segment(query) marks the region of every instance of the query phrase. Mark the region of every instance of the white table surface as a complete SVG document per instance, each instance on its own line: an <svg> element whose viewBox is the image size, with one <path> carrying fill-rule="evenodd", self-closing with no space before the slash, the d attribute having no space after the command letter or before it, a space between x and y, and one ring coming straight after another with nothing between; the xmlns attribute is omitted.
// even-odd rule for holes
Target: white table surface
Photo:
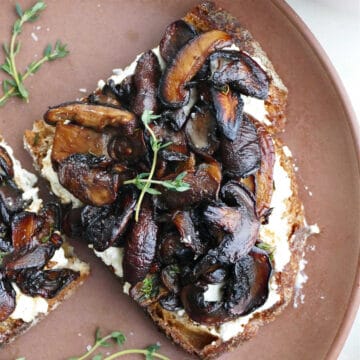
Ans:
<svg viewBox="0 0 360 360"><path fill-rule="evenodd" d="M292 7L307 25L313 33L327 53L339 75L347 91L356 114L359 126L360 126L360 20L360 0L287 0L288 4ZM360 360L360 310L358 313L348 338L338 360Z"/></svg>

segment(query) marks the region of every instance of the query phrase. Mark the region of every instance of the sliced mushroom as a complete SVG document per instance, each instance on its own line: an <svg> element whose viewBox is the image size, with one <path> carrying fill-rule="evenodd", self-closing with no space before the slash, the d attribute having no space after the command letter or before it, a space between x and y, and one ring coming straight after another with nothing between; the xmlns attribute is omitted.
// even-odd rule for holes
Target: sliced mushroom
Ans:
<svg viewBox="0 0 360 360"><path fill-rule="evenodd" d="M171 143L166 147L160 151L161 156L164 160L171 161L182 161L186 160L189 154L185 135L183 131L175 131L167 122L163 122L159 124L151 124L151 127L157 138L157 139L163 143Z"/></svg>
<svg viewBox="0 0 360 360"><path fill-rule="evenodd" d="M110 173L107 169L111 163L102 157L97 157L91 154L74 154L69 157L60 163L58 170L58 176L60 184L62 185L77 198L84 203L89 205L100 206L113 203L116 198L120 183L118 175Z"/></svg>
<svg viewBox="0 0 360 360"><path fill-rule="evenodd" d="M50 241L49 243L38 245L30 250L26 248L21 249L20 251L14 252L8 255L4 258L3 265L6 270L7 275L13 277L13 274L26 269L42 269L47 263L54 254L55 248Z"/></svg>
<svg viewBox="0 0 360 360"><path fill-rule="evenodd" d="M89 104L102 105L109 105L115 107L121 108L121 103L117 97L110 89L108 85L105 85L102 90L97 90L88 96L87 101Z"/></svg>
<svg viewBox="0 0 360 360"><path fill-rule="evenodd" d="M199 237L199 232L196 230L194 222L189 211L178 211L173 215L172 220L181 236L181 241L184 245L184 246L189 248L196 254L202 254L204 251L204 245Z"/></svg>
<svg viewBox="0 0 360 360"><path fill-rule="evenodd" d="M161 243L159 245L158 257L161 262L166 265L173 264L177 262L184 264L191 262L194 257L194 252L189 248L185 247L185 245L181 242L181 238L179 234L174 232L168 232L159 237L161 239Z"/></svg>
<svg viewBox="0 0 360 360"><path fill-rule="evenodd" d="M169 311L177 311L183 308L182 307L181 301L178 295L170 293L164 297L160 298L159 302L161 306L165 309Z"/></svg>
<svg viewBox="0 0 360 360"><path fill-rule="evenodd" d="M205 301L204 297L204 293L207 291L208 287L206 284L197 283L188 285L182 288L181 293L181 300L185 310L188 316L193 320L199 323L207 325L217 325L222 323L227 320L231 317L226 310L225 310L221 301L209 302L211 301Z"/></svg>
<svg viewBox="0 0 360 360"><path fill-rule="evenodd" d="M189 24L182 20L178 20L168 25L162 38L159 45L160 53L165 62L170 62L176 55L183 46L191 39L196 36L196 32L194 28Z"/></svg>
<svg viewBox="0 0 360 360"><path fill-rule="evenodd" d="M63 122L67 120L74 122L79 125L92 128L96 130L101 130L108 126L117 127L128 129L134 129L137 123L136 116L132 113L126 110L110 106L90 104L79 102L69 102L50 108L44 115L44 120L51 125L55 125L59 122Z"/></svg>
<svg viewBox="0 0 360 360"><path fill-rule="evenodd" d="M228 88L224 91L213 88L212 87L211 92L214 106L216 113L216 118L218 126L221 132L227 139L232 141L236 139L237 134L242 122L243 114L243 102L240 95Z"/></svg>
<svg viewBox="0 0 360 360"><path fill-rule="evenodd" d="M143 131L139 129L135 131L134 130L134 134L126 136L120 134L113 137L108 144L108 152L110 156L113 160L121 162L122 164L131 165L136 164L140 160L146 160L147 152Z"/></svg>
<svg viewBox="0 0 360 360"><path fill-rule="evenodd" d="M40 270L33 269L35 270L28 270L20 272L16 279L16 283L23 293L32 296L40 296L47 299L51 299L55 297L59 294L61 290L68 286L71 282L75 280L79 277L80 273L69 269Z"/></svg>
<svg viewBox="0 0 360 360"><path fill-rule="evenodd" d="M161 270L161 279L164 286L171 292L176 294L178 293L180 289L180 285L179 280L180 280L179 275L180 269L177 265L173 264L167 266Z"/></svg>
<svg viewBox="0 0 360 360"><path fill-rule="evenodd" d="M240 51L219 51L212 54L210 58L212 77L212 82L217 86L229 85L233 88L245 95L255 97L261 99L267 99L269 88L269 80L265 71L261 68L257 62L244 52Z"/></svg>
<svg viewBox="0 0 360 360"><path fill-rule="evenodd" d="M8 253L13 251L13 248L11 240L11 236L9 226L5 224L6 223L0 221L0 252Z"/></svg>
<svg viewBox="0 0 360 360"><path fill-rule="evenodd" d="M255 247L254 247L249 254L240 259L234 266L229 280L224 289L224 297L225 307L232 316L242 316L250 313L265 303L269 292L268 283L271 275L272 269L271 263L266 252Z"/></svg>
<svg viewBox="0 0 360 360"><path fill-rule="evenodd" d="M0 186L0 211L3 221L9 224L12 216L16 213L20 212L24 207L28 205L29 201L24 201L22 195L22 191L18 189L15 183L11 180L5 180L7 181Z"/></svg>
<svg viewBox="0 0 360 360"><path fill-rule="evenodd" d="M135 97L131 109L137 116L141 116L144 111L147 110L157 113L159 108L157 96L159 81L161 75L161 71L158 59L154 53L150 50L142 54L136 65L134 76Z"/></svg>
<svg viewBox="0 0 360 360"><path fill-rule="evenodd" d="M133 189L129 189L121 194L113 206L107 206L99 207L87 206L83 209L81 218L84 231L83 235L89 244L92 244L95 250L99 251L103 251L114 244L115 242L119 242L121 237L123 236L128 228L136 204L137 194Z"/></svg>
<svg viewBox="0 0 360 360"><path fill-rule="evenodd" d="M125 246L123 266L124 272L124 280L133 285L144 279L150 268L155 256L156 245L158 228L154 219L154 212L152 203L149 198L145 198L140 211L139 221L134 223L128 240Z"/></svg>
<svg viewBox="0 0 360 360"><path fill-rule="evenodd" d="M15 252L17 252L24 248L28 249L33 246L39 244L39 242L35 235L39 230L43 224L43 220L38 216L34 213L30 212L21 212L13 217L11 224L12 242Z"/></svg>
<svg viewBox="0 0 360 360"><path fill-rule="evenodd" d="M164 105L171 108L179 108L185 105L189 100L189 92L186 88L187 83L192 79L201 68L209 55L218 49L230 45L231 41L231 36L223 31L217 30L213 30L199 35L190 40L186 45L182 47L173 60L167 67L164 72L161 79L159 92L160 98Z"/></svg>
<svg viewBox="0 0 360 360"><path fill-rule="evenodd" d="M11 158L6 149L2 146L0 146L0 177L3 178L13 178L14 176L13 162Z"/></svg>
<svg viewBox="0 0 360 360"><path fill-rule="evenodd" d="M0 322L5 321L11 314L15 309L16 305L16 294L10 282L6 279L2 273L0 273Z"/></svg>
<svg viewBox="0 0 360 360"><path fill-rule="evenodd" d="M66 124L57 122L52 148L51 157L52 163L56 166L71 155L78 153L79 154L86 154L90 153L97 156L107 155L107 145L110 135L106 133L100 133L88 128L86 128L73 124Z"/></svg>
<svg viewBox="0 0 360 360"><path fill-rule="evenodd" d="M217 241L218 245L223 239L226 234L234 234L237 232L242 220L242 214L237 207L230 207L223 204L211 204L206 207L204 211L203 216L205 222L208 230Z"/></svg>
<svg viewBox="0 0 360 360"><path fill-rule="evenodd" d="M188 172L182 181L190 185L190 189L186 191L186 196L181 192L170 191L166 189L162 191L162 195L159 194L160 206L170 209L185 209L200 203L202 202L211 201L217 198L222 178L220 164L209 156L206 163L202 163L196 168L195 172ZM162 180L173 180L177 175L172 175Z"/></svg>
<svg viewBox="0 0 360 360"><path fill-rule="evenodd" d="M246 115L244 113L242 123L237 133L236 137L233 142L225 138L222 139L220 146L221 157L223 166L223 170L225 174L231 177L246 177L254 173L259 169L261 160L261 155L258 136L256 128Z"/></svg>
<svg viewBox="0 0 360 360"><path fill-rule="evenodd" d="M216 120L213 114L210 109L198 109L192 113L187 122L185 127L185 131L188 143L192 150L197 153L211 155L218 149L219 145L219 141L216 134L217 128L216 124Z"/></svg>

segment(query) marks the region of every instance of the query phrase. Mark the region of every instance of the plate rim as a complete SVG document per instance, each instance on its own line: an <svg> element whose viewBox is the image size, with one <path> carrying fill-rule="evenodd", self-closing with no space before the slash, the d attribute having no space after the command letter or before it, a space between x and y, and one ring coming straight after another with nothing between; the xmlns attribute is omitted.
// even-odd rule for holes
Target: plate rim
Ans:
<svg viewBox="0 0 360 360"><path fill-rule="evenodd" d="M273 4L294 27L309 46L326 73L339 99L348 125L349 124L353 147L355 151L358 176L360 180L360 127L349 97L347 93L340 77L326 52L310 29L290 5L284 0L271 0ZM358 257L358 264L346 310L339 326L336 334L326 354L325 358L330 359L337 359L342 349L349 334L359 308L360 304L360 251Z"/></svg>

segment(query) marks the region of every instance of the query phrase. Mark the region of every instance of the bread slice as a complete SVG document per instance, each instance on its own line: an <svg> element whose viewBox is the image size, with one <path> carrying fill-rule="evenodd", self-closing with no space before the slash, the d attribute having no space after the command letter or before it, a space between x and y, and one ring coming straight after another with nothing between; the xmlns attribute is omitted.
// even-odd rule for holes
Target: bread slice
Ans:
<svg viewBox="0 0 360 360"><path fill-rule="evenodd" d="M69 269L79 274L75 278L65 286L55 295L47 299L39 295L35 296L27 295L15 283L13 277L11 280L11 285L16 294L16 305L14 309L7 318L0 322L0 344L4 344L10 342L33 326L58 306L61 302L67 298L85 281L89 274L89 266L85 263L79 260L74 253L72 248L67 242L62 242L61 246L57 248L52 256L45 265L44 270ZM8 156L11 160L13 167L13 176L9 176L10 181L14 182L16 187L23 193L20 195L26 204L26 208L23 211L34 213L39 213L43 208L42 200L37 197L38 189L35 185L37 179L35 175L22 168L20 162L14 158L12 150L0 136L0 140L1 158ZM2 280L7 277L6 271L8 271L4 262L8 263L9 257L16 253L14 249L10 249L5 252L2 251L2 258L0 262L0 268L2 275ZM10 201L10 198L6 198L2 197L1 202ZM1 216L2 232L4 229L4 220ZM11 225L15 230L14 220L10 220ZM8 181L3 179L3 172L1 182Z"/></svg>
<svg viewBox="0 0 360 360"><path fill-rule="evenodd" d="M198 31L222 30L232 35L234 42L232 47L246 52L264 69L269 79L269 93L265 101L242 96L245 104L244 110L252 119L255 124L259 123L273 137L276 157L274 172L274 182L275 188L271 202L273 212L269 217L269 223L260 226L260 238L274 248L273 255L274 270L270 282L270 291L267 301L259 308L249 314L216 326L202 325L190 319L184 311L167 311L156 301L150 302L145 309L157 326L173 340L187 351L204 359L210 359L232 349L255 335L259 327L273 320L291 301L306 239L309 235L318 231L317 227L310 227L306 224L303 206L299 198L291 154L275 135L284 129L286 121L285 113L287 94L287 90L264 51L246 28L233 16L210 1L205 1L188 12L183 19ZM51 146L54 135L54 127L48 125L41 119L34 123L33 129L26 131L24 139L26 148L32 156L35 164L43 176L50 182L52 190L62 201L76 203L59 183L56 174L49 165ZM113 270L117 276L123 277L122 263L123 251L122 247L111 247L102 252L96 252ZM138 58L124 71L117 69L110 79L119 83L134 70ZM104 83L99 81L99 87L94 93L99 94ZM130 284L124 283L124 291L129 292ZM153 51L157 53L156 47Z"/></svg>

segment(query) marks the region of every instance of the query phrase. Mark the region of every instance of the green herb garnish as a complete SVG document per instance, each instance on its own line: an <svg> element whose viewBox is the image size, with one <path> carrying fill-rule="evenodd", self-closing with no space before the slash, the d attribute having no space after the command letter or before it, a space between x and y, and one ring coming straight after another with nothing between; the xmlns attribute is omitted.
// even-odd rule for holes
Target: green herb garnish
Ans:
<svg viewBox="0 0 360 360"><path fill-rule="evenodd" d="M3 44L3 49L6 55L4 63L0 67L10 78L6 79L2 81L3 96L0 99L0 106L4 105L10 98L16 96L21 98L28 103L29 99L29 93L24 84L24 80L30 76L36 73L45 62L52 61L67 56L69 52L66 47L67 45L57 41L54 47L50 44L45 47L42 58L29 64L25 72L21 74L17 69L15 59L21 48L21 43L17 39L18 35L20 35L23 29L23 25L28 22L32 22L36 20L42 11L46 9L46 4L42 1L38 1L30 8L24 11L19 4L16 4L16 11L19 18L14 22L10 44Z"/></svg>
<svg viewBox="0 0 360 360"><path fill-rule="evenodd" d="M4 257L8 254L10 254L8 252L4 252L0 251L0 264L1 266Z"/></svg>
<svg viewBox="0 0 360 360"><path fill-rule="evenodd" d="M153 111L145 110L142 115L141 119L146 129L150 135L150 143L153 153L153 158L150 173L142 173L138 175L133 179L125 181L124 184L133 184L141 191L136 205L135 218L137 222L139 218L139 214L142 202L146 193L153 195L158 195L162 193L150 186L154 184L162 186L172 191L183 192L190 189L190 185L182 180L186 177L186 172L181 173L173 180L160 181L158 180L153 180L157 162L158 152L171 144L171 142L163 144L157 139L155 134L149 125L151 121L160 117L160 115L153 115Z"/></svg>
<svg viewBox="0 0 360 360"><path fill-rule="evenodd" d="M151 298L153 291L153 279L150 277L143 279L143 283L141 288L141 292L142 292L145 299L147 299Z"/></svg>
<svg viewBox="0 0 360 360"><path fill-rule="evenodd" d="M273 261L273 253L275 250L275 246L265 242L261 242L257 244L256 243L256 248L257 247L267 252L271 261Z"/></svg>
<svg viewBox="0 0 360 360"><path fill-rule="evenodd" d="M91 360L113 360L125 355L135 354L144 355L146 360L154 360L155 358L163 360L169 360L169 358L165 356L158 353L157 352L160 346L156 344L151 345L144 349L127 349L117 352L105 357L100 353L92 356ZM95 334L95 341L93 346L83 355L79 357L72 357L67 360L83 360L87 358L97 350L101 347L112 347L111 340L114 342L120 347L125 343L126 339L125 335L119 331L115 331L106 336L102 337L98 328Z"/></svg>

